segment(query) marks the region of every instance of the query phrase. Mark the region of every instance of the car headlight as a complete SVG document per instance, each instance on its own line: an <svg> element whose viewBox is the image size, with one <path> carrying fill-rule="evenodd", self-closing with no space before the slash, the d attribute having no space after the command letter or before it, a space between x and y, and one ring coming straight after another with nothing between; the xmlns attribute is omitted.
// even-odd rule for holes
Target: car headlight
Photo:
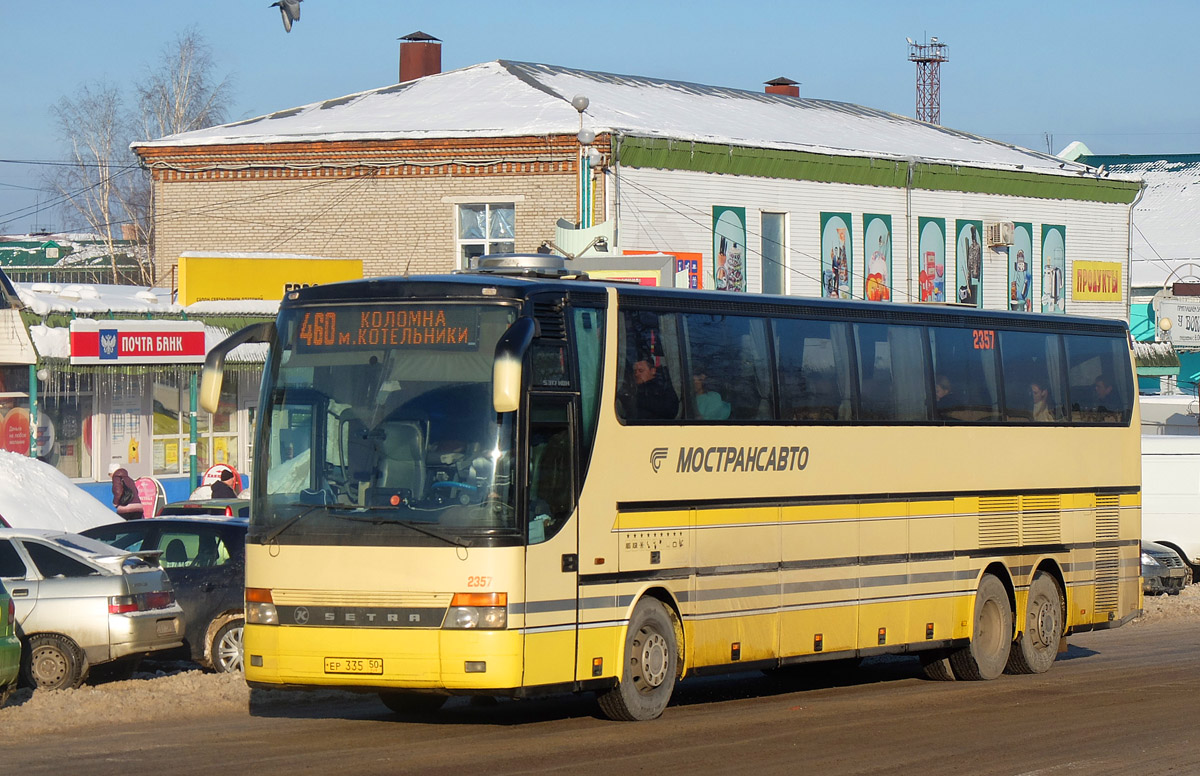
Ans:
<svg viewBox="0 0 1200 776"><path fill-rule="evenodd" d="M507 627L507 593L459 593L454 595L442 628L447 629L503 629Z"/></svg>
<svg viewBox="0 0 1200 776"><path fill-rule="evenodd" d="M1163 566L1154 556L1144 552L1141 555L1141 564L1144 566Z"/></svg>

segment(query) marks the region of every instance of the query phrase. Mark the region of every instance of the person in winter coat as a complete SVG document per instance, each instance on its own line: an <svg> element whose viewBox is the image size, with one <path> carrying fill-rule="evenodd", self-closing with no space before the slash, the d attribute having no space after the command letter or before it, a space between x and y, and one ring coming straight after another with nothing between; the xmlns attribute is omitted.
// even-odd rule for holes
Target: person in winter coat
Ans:
<svg viewBox="0 0 1200 776"><path fill-rule="evenodd" d="M138 495L136 485L125 468L117 466L111 470L112 482L113 505L119 515L127 520L144 518L144 511Z"/></svg>

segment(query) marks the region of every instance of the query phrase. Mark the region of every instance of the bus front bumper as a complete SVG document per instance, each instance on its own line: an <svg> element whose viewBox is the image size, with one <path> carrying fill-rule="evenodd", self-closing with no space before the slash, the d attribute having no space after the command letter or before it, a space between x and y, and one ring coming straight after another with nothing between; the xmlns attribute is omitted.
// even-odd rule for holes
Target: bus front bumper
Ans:
<svg viewBox="0 0 1200 776"><path fill-rule="evenodd" d="M523 634L512 630L362 629L279 626L246 624L244 633L245 677L250 684L373 689L415 689L463 692L519 688L522 683Z"/></svg>

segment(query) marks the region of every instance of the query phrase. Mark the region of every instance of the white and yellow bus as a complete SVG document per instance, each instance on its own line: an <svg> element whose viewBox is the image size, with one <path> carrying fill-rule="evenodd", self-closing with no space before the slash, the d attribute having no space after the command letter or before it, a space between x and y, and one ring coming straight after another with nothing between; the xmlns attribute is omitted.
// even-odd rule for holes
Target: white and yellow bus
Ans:
<svg viewBox="0 0 1200 776"><path fill-rule="evenodd" d="M245 673L255 687L333 687L377 692L396 711L433 710L454 694L525 695L594 690L609 717L642 720L661 715L677 681L700 674L893 653L918 653L929 677L975 679L1047 671L1070 633L1119 625L1139 610L1139 432L1128 331L1124 322L936 307L710 293L595 282L570 275L555 256L483 258L477 271L449 276L388 278L312 287L287 294L276 322L241 331L211 352L201 401L216 400L224 354L243 341L271 342L261 397L246 570Z"/></svg>

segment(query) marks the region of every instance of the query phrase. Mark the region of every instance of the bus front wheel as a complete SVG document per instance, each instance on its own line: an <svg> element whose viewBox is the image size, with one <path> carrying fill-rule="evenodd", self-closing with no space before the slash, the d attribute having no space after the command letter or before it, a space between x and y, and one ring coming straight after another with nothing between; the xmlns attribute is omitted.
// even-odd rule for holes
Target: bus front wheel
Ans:
<svg viewBox="0 0 1200 776"><path fill-rule="evenodd" d="M1048 671L1056 659L1064 628L1063 598L1057 581L1043 570L1035 574L1029 589L1022 632L1013 645L1006 669L1009 674L1036 674Z"/></svg>
<svg viewBox="0 0 1200 776"><path fill-rule="evenodd" d="M993 574L985 574L981 580L975 599L972 633L970 643L950 655L950 664L956 678L960 680L989 680L999 677L1003 672L1008 661L1013 639L1012 613L1005 585Z"/></svg>
<svg viewBox="0 0 1200 776"><path fill-rule="evenodd" d="M654 719L661 715L670 700L676 680L678 660L678 644L674 618L665 605L653 598L642 598L635 607L629 623L625 640L623 669L616 687L599 696L598 701L602 710L610 719L626 721L642 721Z"/></svg>

